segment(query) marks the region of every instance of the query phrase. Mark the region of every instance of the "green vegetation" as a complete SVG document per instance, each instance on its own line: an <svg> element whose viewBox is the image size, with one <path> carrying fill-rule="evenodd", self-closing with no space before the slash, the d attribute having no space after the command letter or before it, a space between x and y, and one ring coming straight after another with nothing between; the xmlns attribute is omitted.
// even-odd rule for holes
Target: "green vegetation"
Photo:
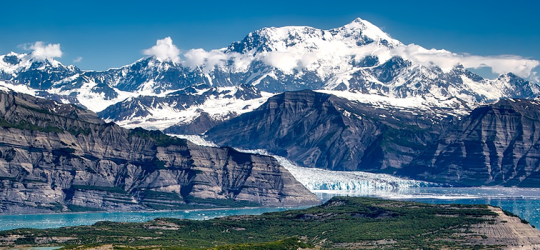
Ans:
<svg viewBox="0 0 540 250"><path fill-rule="evenodd" d="M67 242L49 242L49 245L86 246L112 244L118 249L142 248L183 249L297 249L300 247L319 246L325 248L347 248L352 245L380 249L387 247L394 249L434 249L449 248L470 249L485 248L485 246L466 245L469 239L486 237L482 235L475 235L470 229L471 225L486 222L492 222L497 215L486 206L458 205L437 205L412 202L392 201L370 198L348 197L335 197L323 205L306 209L269 213L258 216L236 216L202 221L162 218L144 223L99 222L91 226L84 226L46 230L28 229L19 229L0 232L0 238L10 236L17 239L16 243L36 245L34 239L45 237L72 237Z"/></svg>
<svg viewBox="0 0 540 250"><path fill-rule="evenodd" d="M530 222L524 219L523 219L511 212L506 210L503 210L503 213L508 216L520 218L521 223L526 224L530 224Z"/></svg>
<svg viewBox="0 0 540 250"><path fill-rule="evenodd" d="M212 248L218 250L283 250L303 248L312 247L312 246L302 242L299 238L295 237L291 237L286 239L272 242L257 243L245 244L240 244L220 246Z"/></svg>
<svg viewBox="0 0 540 250"><path fill-rule="evenodd" d="M93 131L89 128L82 128L72 127L68 129L68 132L75 136L77 136L81 134L88 136Z"/></svg>
<svg viewBox="0 0 540 250"><path fill-rule="evenodd" d="M46 109L40 108L36 108L32 107L19 103L18 105L23 108L40 113L44 114L57 116L57 115L53 113Z"/></svg>
<svg viewBox="0 0 540 250"><path fill-rule="evenodd" d="M73 185L72 188L74 189L85 190L89 190L104 191L114 193L119 193L123 194L127 193L126 191L119 187L114 187L98 186L80 185Z"/></svg>
<svg viewBox="0 0 540 250"><path fill-rule="evenodd" d="M63 129L56 127L48 125L45 127L41 127L25 121L23 120L16 124L15 123L11 123L7 121L4 119L0 118L0 126L6 128L14 128L24 130L30 130L44 132L49 133L47 132L52 132L59 133L63 132Z"/></svg>
<svg viewBox="0 0 540 250"><path fill-rule="evenodd" d="M228 199L215 199L209 198L203 199L191 196L186 196L185 199L187 203L195 205L196 204L206 207L255 207L260 206L262 205L254 202L238 200Z"/></svg>
<svg viewBox="0 0 540 250"><path fill-rule="evenodd" d="M63 209L63 205L61 203L57 202L53 203L43 204L38 204L37 207L40 208L45 208L45 209L49 208L54 211L57 212L61 212Z"/></svg>
<svg viewBox="0 0 540 250"><path fill-rule="evenodd" d="M158 130L146 130L142 128L139 127L131 130L130 133L139 137L143 139L152 139L156 144L156 146L161 147L165 147L173 145L182 146L183 146L187 145L186 140L170 136L169 136Z"/></svg>
<svg viewBox="0 0 540 250"><path fill-rule="evenodd" d="M72 212L91 212L100 211L104 211L103 209L88 207L81 206L75 205L67 205L68 209Z"/></svg>
<svg viewBox="0 0 540 250"><path fill-rule="evenodd" d="M201 209L231 207L257 207L262 205L260 204L247 201L239 201L231 199L212 199L210 198L204 199L191 196L182 197L175 193L153 191L151 190L145 190L140 194L143 198L143 204L148 207L158 210L170 210L193 209Z"/></svg>

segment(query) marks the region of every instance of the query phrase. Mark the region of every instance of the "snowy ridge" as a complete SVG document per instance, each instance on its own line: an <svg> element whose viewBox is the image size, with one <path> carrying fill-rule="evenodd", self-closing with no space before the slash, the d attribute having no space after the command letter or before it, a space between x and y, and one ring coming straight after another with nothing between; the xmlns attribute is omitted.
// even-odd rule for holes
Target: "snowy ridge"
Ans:
<svg viewBox="0 0 540 250"><path fill-rule="evenodd" d="M454 97L442 100L436 98L432 96L417 96L402 98L389 97L375 94L365 94L352 91L320 90L316 90L316 92L324 93L333 95L355 102L374 105L373 107L381 109L397 108L401 110L407 110L414 113L430 112L442 116L446 116L450 115L458 117L467 115L471 110L480 105L479 103L470 102L466 102ZM440 109L443 109L447 112L440 112Z"/></svg>
<svg viewBox="0 0 540 250"><path fill-rule="evenodd" d="M129 65L104 71L83 71L74 66L65 66L51 58L39 58L32 54L9 53L0 57L0 84L28 93L84 106L95 112L102 112L117 104L150 97L162 97L160 104L145 103L124 105L133 109L110 112L104 118L128 127L142 126L146 128L165 129L174 125L191 123L204 112L214 120L223 120L253 110L273 94L306 89L316 90L382 108L393 107L421 112L426 111L459 117L478 105L494 102L502 98L534 98L540 95L539 86L523 79L539 61L515 58L516 74L505 73L494 79L484 79L466 69L478 66L468 61L462 63L463 56L444 50L426 49L414 44L405 45L366 20L358 18L342 27L326 30L303 26L293 26L264 28L251 32L244 38L224 48L208 51L193 48L178 56L178 60L163 60L155 56L143 58ZM214 88L229 88L241 86L255 87L264 94L261 99L220 96L218 90L213 98L207 97L193 105L178 106L179 102L167 97L177 91L201 85ZM497 63L505 58L486 58ZM198 89L191 95L202 94L202 89ZM484 62L482 57L475 57L476 61ZM26 90L18 85L28 86Z"/></svg>
<svg viewBox="0 0 540 250"><path fill-rule="evenodd" d="M22 70L23 69L28 68L31 66L32 62L27 54L19 54L12 52L8 53L8 54L0 56L0 68L3 72L5 74L9 74L12 76L16 76L16 73Z"/></svg>
<svg viewBox="0 0 540 250"><path fill-rule="evenodd" d="M231 44L226 51L222 52L225 57L239 53L244 55L241 59L237 56L230 56L236 64L246 65L246 62L261 61L287 74L295 74L301 78L303 71L313 71L320 79L327 80L334 75L352 70L354 67L351 61L360 60L369 55L377 55L383 63L392 57L392 48L402 45L399 41L392 38L377 27L366 21L359 18L351 23L339 28L328 30L324 30L303 26L293 26L264 28L250 33L242 41ZM276 73L271 71L257 77L261 79L267 76L272 77Z"/></svg>
<svg viewBox="0 0 540 250"><path fill-rule="evenodd" d="M212 142L206 140L202 137L198 135L188 135L172 134L168 134L169 136L178 137L176 138L186 139L195 144L201 146L215 147L219 147L219 146Z"/></svg>
<svg viewBox="0 0 540 250"><path fill-rule="evenodd" d="M302 184L311 191L357 191L390 190L398 190L419 187L441 187L449 185L401 178L385 174L377 174L358 171L335 171L312 168L301 167L283 157L272 155L264 150L249 150L234 148L241 152L272 156L296 178ZM203 146L217 146L217 145L204 139L203 137L196 135L170 135L177 137L186 139L196 144Z"/></svg>
<svg viewBox="0 0 540 250"><path fill-rule="evenodd" d="M141 94L131 92L116 90L117 97L111 98L106 97L105 93L94 91L97 85L96 81L90 80L92 81L84 82L78 89L63 90L62 88L52 89L48 92L53 94L69 96L71 94L76 90L78 101L83 105L89 109L95 112L99 112L110 106L128 98L138 97Z"/></svg>
<svg viewBox="0 0 540 250"><path fill-rule="evenodd" d="M19 84L14 84L10 82L2 81L0 81L0 85L4 90L9 89L7 90L12 90L16 92L22 93L34 96L36 96L36 90L32 89L25 85Z"/></svg>
<svg viewBox="0 0 540 250"><path fill-rule="evenodd" d="M194 89L192 93L181 93L183 94L172 93L161 98L151 98L150 104L147 97L136 98L134 97L127 99L121 103L129 106L126 108L131 110L130 114L119 115L107 113L105 118L108 122L113 121L121 126L128 128L142 127L148 129L154 129L163 130L174 125L188 124L200 116L204 112L212 119L218 121L225 120L256 109L274 94L264 92L260 92L260 97L254 96L250 96L244 93L242 87L216 87L218 88ZM110 109L105 111L115 112ZM99 113L103 116L105 113Z"/></svg>

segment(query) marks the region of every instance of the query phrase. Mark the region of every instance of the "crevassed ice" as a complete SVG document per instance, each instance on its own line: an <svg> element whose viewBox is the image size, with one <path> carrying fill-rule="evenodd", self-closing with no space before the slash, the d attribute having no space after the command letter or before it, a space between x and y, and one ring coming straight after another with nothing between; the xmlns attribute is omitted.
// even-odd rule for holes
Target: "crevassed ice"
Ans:
<svg viewBox="0 0 540 250"><path fill-rule="evenodd" d="M241 152L251 153L263 155L272 156L296 178L301 183L307 188L312 191L331 190L347 190L354 191L377 190L394 190L421 187L432 187L449 186L436 183L401 178L386 174L378 174L359 171L335 171L312 168L301 167L283 157L273 155L261 149L255 150L250 150L234 148ZM174 136L187 139L196 144L204 146L215 146L217 145L206 140L201 136L195 135L174 135Z"/></svg>
<svg viewBox="0 0 540 250"><path fill-rule="evenodd" d="M278 156L274 156L296 179L310 190L314 191L321 190L353 190L357 191L364 190L390 190L411 188L418 187L431 187L442 186L441 184L401 178L386 174L377 174L359 171L334 171L321 169L301 167L296 165L290 161L283 157Z"/></svg>

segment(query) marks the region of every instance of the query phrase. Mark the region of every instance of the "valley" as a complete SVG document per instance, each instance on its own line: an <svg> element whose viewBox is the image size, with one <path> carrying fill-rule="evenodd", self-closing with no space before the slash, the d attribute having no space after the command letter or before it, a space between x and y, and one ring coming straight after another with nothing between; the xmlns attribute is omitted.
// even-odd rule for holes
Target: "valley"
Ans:
<svg viewBox="0 0 540 250"><path fill-rule="evenodd" d="M540 62L522 57L477 57L492 60L511 60L522 65L513 71L500 70L500 64L489 65L498 75L487 79L475 73L479 66L464 60L470 56L401 42L366 20L359 18L338 28L324 29L305 26L267 27L255 30L222 48L208 51L201 49L179 50L168 36L143 53L147 56L124 66L97 71L81 69L36 52L0 54L0 221L7 229L0 232L0 249L40 246L73 249L231 249L535 249L540 248L538 189L540 185L540 89L533 70ZM29 224L16 222L27 215L37 217ZM153 53L167 45L168 53ZM79 221L67 223L68 217Z"/></svg>

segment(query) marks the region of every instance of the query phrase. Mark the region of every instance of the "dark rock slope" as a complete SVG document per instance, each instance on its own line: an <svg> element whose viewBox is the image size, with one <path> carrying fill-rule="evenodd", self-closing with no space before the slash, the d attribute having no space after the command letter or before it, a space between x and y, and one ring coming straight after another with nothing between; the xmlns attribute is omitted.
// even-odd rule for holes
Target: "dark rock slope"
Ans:
<svg viewBox="0 0 540 250"><path fill-rule="evenodd" d="M225 122L208 131L207 138L219 144L252 149L265 149L272 153L286 157L303 166L337 170L357 170L388 173L430 181L470 186L493 185L540 187L540 105L538 101L513 99L502 100L495 104L479 107L460 120L449 116L443 119L435 117L442 111L413 110L386 108L377 108L371 105L348 101L331 95L309 91L300 91L281 94L273 97L256 110Z"/></svg>
<svg viewBox="0 0 540 250"><path fill-rule="evenodd" d="M495 104L479 107L450 130L400 173L418 178L435 181L457 183L469 185L498 185L532 187L540 187L540 102L532 100L507 99L500 101Z"/></svg>
<svg viewBox="0 0 540 250"><path fill-rule="evenodd" d="M160 132L139 129L131 130L124 129L112 123L104 123L95 113L75 107L12 92L0 91L0 211L4 213L28 213L57 211L112 210L174 209L188 207L201 207L259 205L304 205L317 203L318 199L299 183L274 158L238 152L230 148L215 148L198 146L184 140L166 136Z"/></svg>
<svg viewBox="0 0 540 250"><path fill-rule="evenodd" d="M327 94L305 90L294 92L287 92L273 97L260 107L254 111L229 120L209 130L206 135L211 140L221 145L227 145L244 148L267 150L272 153L286 157L304 166L338 170L358 170L393 173L413 160L421 151L426 149L431 141L438 137L438 132L445 126L438 121L433 121L427 113L417 114L397 109L379 109L367 104L353 102Z"/></svg>

